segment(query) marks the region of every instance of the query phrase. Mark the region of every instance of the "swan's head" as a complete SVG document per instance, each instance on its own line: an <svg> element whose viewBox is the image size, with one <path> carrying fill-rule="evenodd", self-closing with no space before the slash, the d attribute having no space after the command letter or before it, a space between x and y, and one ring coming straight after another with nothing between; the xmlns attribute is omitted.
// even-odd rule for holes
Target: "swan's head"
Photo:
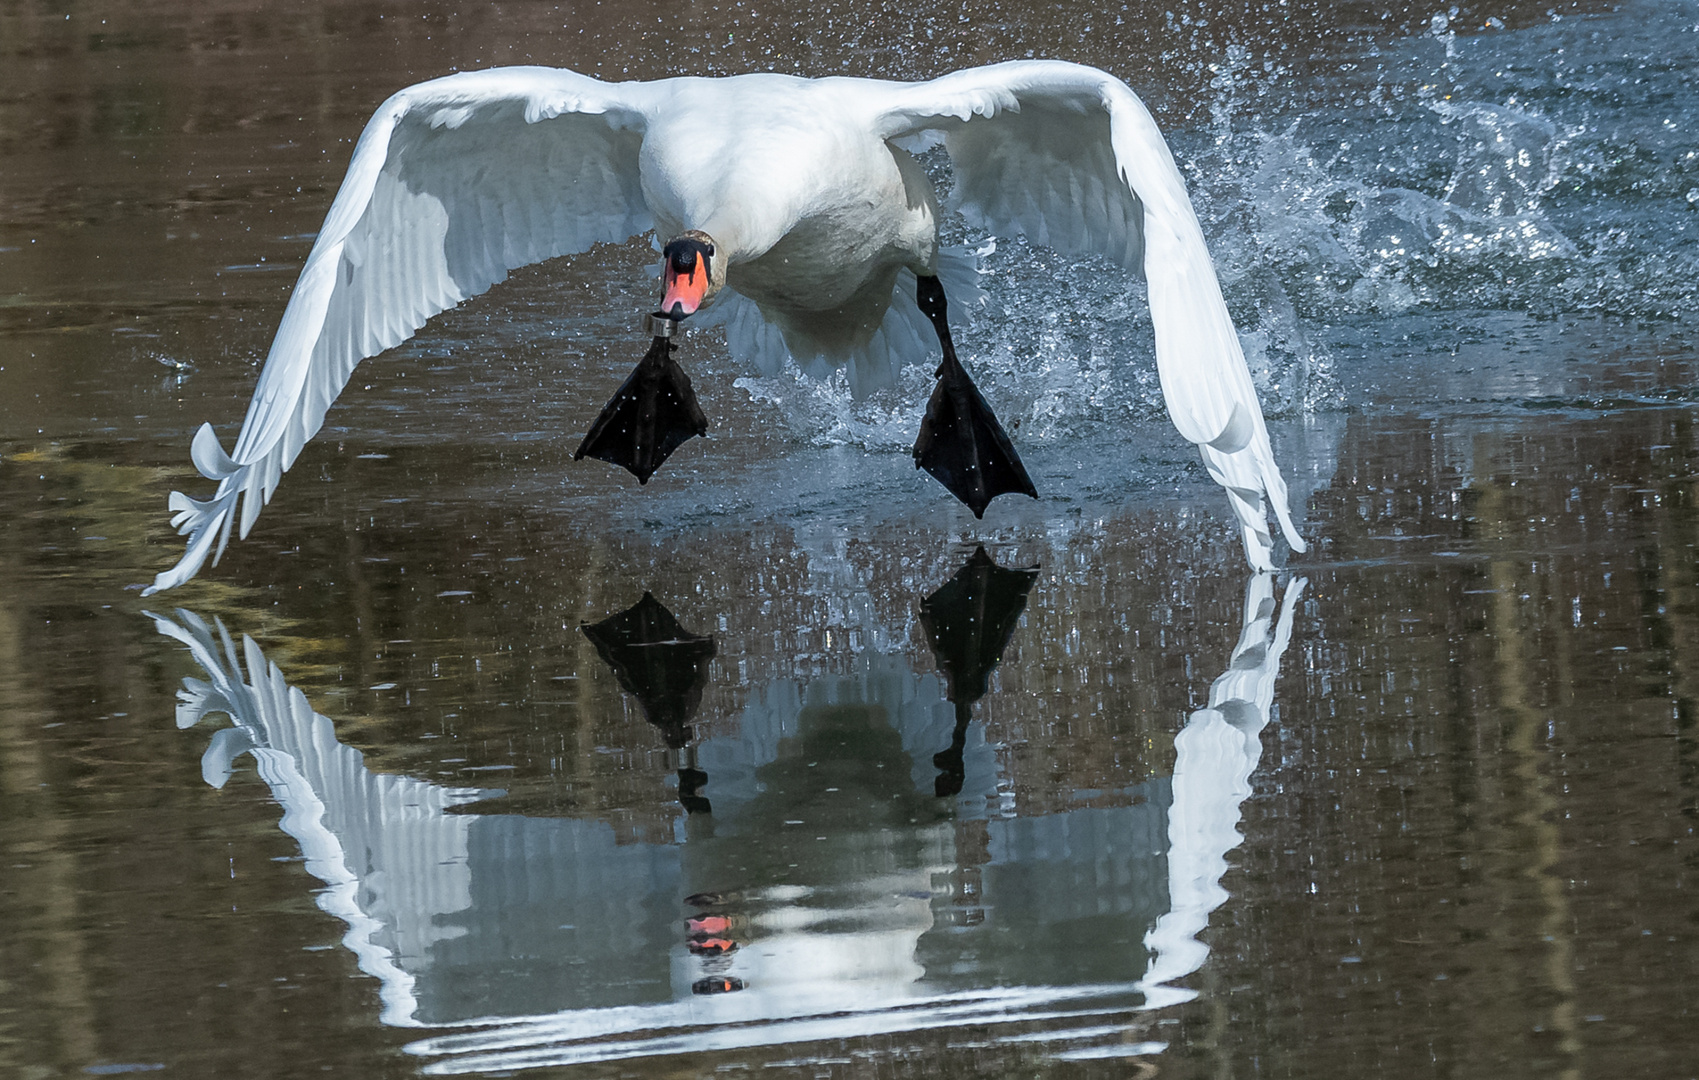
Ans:
<svg viewBox="0 0 1699 1080"><path fill-rule="evenodd" d="M663 248L664 261L663 278L665 292L662 304L662 312L675 318L682 318L693 313L708 302L724 285L726 278L724 259L718 256L714 242L706 233L692 230L670 240Z"/></svg>

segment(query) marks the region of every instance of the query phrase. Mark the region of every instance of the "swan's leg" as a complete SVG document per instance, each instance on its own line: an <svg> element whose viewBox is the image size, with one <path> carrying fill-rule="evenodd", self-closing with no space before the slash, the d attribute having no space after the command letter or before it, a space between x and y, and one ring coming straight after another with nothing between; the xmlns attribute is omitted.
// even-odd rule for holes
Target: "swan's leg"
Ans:
<svg viewBox="0 0 1699 1080"><path fill-rule="evenodd" d="M679 783L679 801L688 814L712 814L710 799L701 794L701 790L707 785L708 778L705 772L693 767L681 766L677 771Z"/></svg>
<svg viewBox="0 0 1699 1080"><path fill-rule="evenodd" d="M930 399L913 452L917 467L926 469L980 518L989 502L999 494L1020 493L1036 498L1036 490L1010 440L956 356L946 317L947 303L940 280L935 276L918 276L917 304L933 325L941 344L944 359L937 371L938 380Z"/></svg>
<svg viewBox="0 0 1699 1080"><path fill-rule="evenodd" d="M589 456L625 467L644 484L674 450L692 436L706 434L707 423L693 390L689 377L670 355L675 349L668 338L656 336L648 353L604 408L574 455L574 461Z"/></svg>

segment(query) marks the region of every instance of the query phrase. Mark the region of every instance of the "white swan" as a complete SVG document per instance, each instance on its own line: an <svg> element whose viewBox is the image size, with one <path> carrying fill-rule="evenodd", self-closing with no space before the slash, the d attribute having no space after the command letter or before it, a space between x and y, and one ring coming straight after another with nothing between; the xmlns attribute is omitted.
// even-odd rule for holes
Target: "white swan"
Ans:
<svg viewBox="0 0 1699 1080"><path fill-rule="evenodd" d="M1294 550L1302 551L1256 394L1181 177L1152 117L1125 84L1100 70L1058 61L989 65L918 84L842 78L811 80L770 74L609 84L560 68L517 67L459 74L415 85L392 96L369 122L284 314L233 452L227 454L208 424L193 439L192 459L218 489L207 502L172 493L173 525L190 540L178 565L158 575L147 594L178 585L223 553L240 507L240 535L245 534L359 362L407 339L430 317L486 289L514 268L656 229L669 243L667 309L683 315L718 293L733 352L761 367L848 363L852 386L865 386L928 354L929 323L951 357L940 280L960 294L973 280L937 244L938 200L908 151L943 142L955 172L954 204L972 224L1070 252L1093 252L1147 275L1160 378L1170 416L1229 494L1253 568L1271 569L1270 507ZM672 279L694 277L694 253L707 255L708 277L688 290Z"/></svg>

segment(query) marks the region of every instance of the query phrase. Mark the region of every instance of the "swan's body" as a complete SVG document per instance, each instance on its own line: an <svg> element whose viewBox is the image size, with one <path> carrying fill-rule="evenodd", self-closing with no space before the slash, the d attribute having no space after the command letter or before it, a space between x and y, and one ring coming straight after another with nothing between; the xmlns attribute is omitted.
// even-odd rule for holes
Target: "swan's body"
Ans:
<svg viewBox="0 0 1699 1080"><path fill-rule="evenodd" d="M1098 253L1147 276L1160 375L1170 415L1230 494L1253 568L1271 568L1270 508L1299 551L1257 398L1182 180L1150 115L1123 82L1090 67L1034 60L970 69L922 84L764 75L609 84L561 69L509 68L455 75L409 87L390 98L369 122L287 307L234 450L227 456L208 424L193 440L194 463L220 487L206 503L173 493L174 524L191 538L180 563L157 577L149 592L178 585L223 551L240 507L240 534L248 529L360 360L405 341L431 316L487 289L513 268L646 232L711 236L715 254L708 297L736 356L770 372L792 359L810 373L845 364L855 390L887 382L904 363L926 360L943 319L917 307L913 277L933 278L961 301L976 294L971 263L938 246L938 198L906 147L944 144L956 173L953 205L974 224L1072 252Z"/></svg>
<svg viewBox="0 0 1699 1080"><path fill-rule="evenodd" d="M873 336L884 320L898 271L937 274L937 199L924 172L908 153L890 146L852 109L832 82L769 75L730 80L678 80L677 98L661 123L651 127L639 160L643 191L661 237L696 230L714 238L727 265L735 267L735 289L758 304L792 343L791 353L847 356ZM751 95L771 103L758 118L749 117Z"/></svg>

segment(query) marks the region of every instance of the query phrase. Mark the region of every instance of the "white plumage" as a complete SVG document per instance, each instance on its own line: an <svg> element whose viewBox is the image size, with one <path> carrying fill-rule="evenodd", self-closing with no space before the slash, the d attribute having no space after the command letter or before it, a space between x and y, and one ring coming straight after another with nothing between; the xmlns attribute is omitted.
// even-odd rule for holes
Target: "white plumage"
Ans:
<svg viewBox="0 0 1699 1080"><path fill-rule="evenodd" d="M1147 277L1160 376L1170 416L1229 493L1253 568L1271 569L1270 507L1294 550L1305 550L1288 514L1286 487L1271 454L1262 412L1182 179L1150 114L1126 85L1096 68L1034 60L970 69L924 83L766 75L609 84L561 69L518 67L459 74L409 87L390 98L369 122L288 304L234 449L227 455L208 424L195 434L191 458L218 489L207 502L172 493L173 524L190 539L180 563L157 576L148 593L179 585L222 554L238 514L243 537L359 362L407 339L432 316L486 290L514 268L646 232L700 230L714 237L729 274L717 306L737 358L769 371L792 359L807 372L847 364L852 387L875 385L936 347L914 298L913 273L940 275L957 301L967 300L961 262L936 243L937 201L908 150L943 142L955 173L954 205L972 224L1070 252L1095 252Z"/></svg>

